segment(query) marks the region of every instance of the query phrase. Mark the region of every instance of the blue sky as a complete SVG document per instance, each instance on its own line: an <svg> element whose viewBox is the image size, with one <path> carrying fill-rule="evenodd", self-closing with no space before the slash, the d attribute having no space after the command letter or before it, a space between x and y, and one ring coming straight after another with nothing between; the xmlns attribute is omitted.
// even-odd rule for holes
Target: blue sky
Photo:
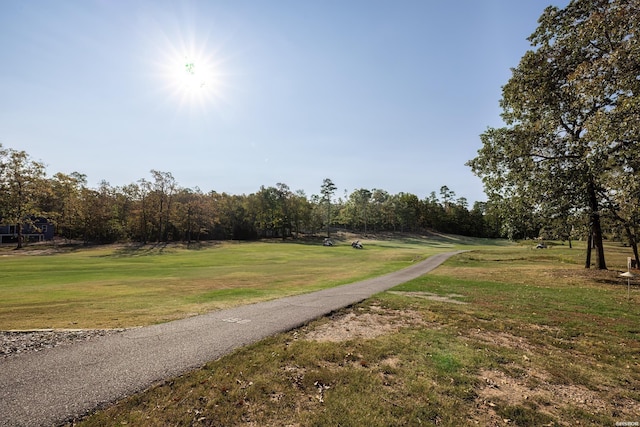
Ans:
<svg viewBox="0 0 640 427"><path fill-rule="evenodd" d="M501 126L499 99L511 70L530 46L526 39L536 28L538 18L548 4L565 7L567 0L409 0L223 1L7 0L0 2L0 143L6 148L24 150L47 165L48 174L78 172L86 174L91 187L104 180L117 187L150 178L150 169L171 172L180 186L245 195L281 182L308 195L319 193L323 178L332 178L340 195L361 188L413 193L422 198L444 185L471 202L485 199L481 182L464 164L480 147L479 135L489 126Z"/></svg>

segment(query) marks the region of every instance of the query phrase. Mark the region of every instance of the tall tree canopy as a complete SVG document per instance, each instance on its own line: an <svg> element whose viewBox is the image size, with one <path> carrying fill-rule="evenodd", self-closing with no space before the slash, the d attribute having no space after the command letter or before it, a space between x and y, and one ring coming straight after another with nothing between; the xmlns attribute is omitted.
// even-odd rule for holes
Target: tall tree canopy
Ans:
<svg viewBox="0 0 640 427"><path fill-rule="evenodd" d="M337 187L330 178L325 178L321 187L322 202L326 204L327 212L326 221L327 233L327 237L330 238L331 214L331 200L334 194L337 189Z"/></svg>
<svg viewBox="0 0 640 427"><path fill-rule="evenodd" d="M525 53L503 90L501 105L506 128L489 128L481 137L483 145L476 158L468 162L474 173L482 177L489 200L507 207L503 212L520 212L523 206L543 216L548 222L560 212L566 215L568 205L573 215L583 215L587 218L596 251L596 269L606 269L602 238L601 217L606 214L619 218L623 206L627 217L632 217L635 211L616 199L632 200L631 205L638 206L638 186L624 183L627 178L636 180L640 151L638 142L640 103L640 57L638 35L640 0L573 0L566 8L548 7L539 19L539 26L529 39L533 49ZM586 267L590 267L590 251L587 251Z"/></svg>
<svg viewBox="0 0 640 427"><path fill-rule="evenodd" d="M320 195L313 195L310 201L302 190L292 192L287 184L281 183L269 187L261 186L259 191L246 195L231 195L212 191L204 194L197 186L193 189L180 187L171 173L151 170L151 180L143 179L121 187L115 187L102 180L97 188L88 188L86 176L76 171L68 175L58 172L48 179L44 164L34 161L24 152L0 146L0 242L23 243L22 229L39 234L38 224L45 218L61 238L99 243L125 241L154 242L223 239L254 239L264 237L297 238L301 235L313 235L324 227L337 226L349 230L365 232L438 230L446 232L483 237L498 237L499 224L490 213L490 205L484 204L470 212L465 197L452 200L455 193L444 185L443 202L437 199L434 191L428 199L422 200L410 193L391 194L381 189L356 189L349 195L345 189L344 198L333 198L338 187L328 178L323 181ZM492 221L485 223L485 216Z"/></svg>
<svg viewBox="0 0 640 427"><path fill-rule="evenodd" d="M0 219L4 222L14 226L17 237L17 249L23 248L23 225L29 225L33 226L35 217L40 216L42 212L39 205L42 199L45 174L45 166L40 162L35 161L25 152L12 149L4 149L0 144Z"/></svg>

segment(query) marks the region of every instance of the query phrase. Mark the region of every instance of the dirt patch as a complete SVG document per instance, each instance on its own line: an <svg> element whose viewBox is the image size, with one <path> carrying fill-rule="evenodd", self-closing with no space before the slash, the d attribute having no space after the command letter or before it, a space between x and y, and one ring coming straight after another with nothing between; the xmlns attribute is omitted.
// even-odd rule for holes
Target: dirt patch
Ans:
<svg viewBox="0 0 640 427"><path fill-rule="evenodd" d="M496 369L486 369L479 372L480 386L477 390L476 406L477 410L472 419L483 425L508 425L512 420L505 419L499 412L506 407L523 407L548 416L554 419L566 419L566 414L577 409L586 413L610 416L619 419L634 420L640 412L640 403L627 398L616 397L616 392L602 383L597 392L583 385L575 384L560 384L553 381L553 376L542 367L536 367L531 361L544 353L544 348L535 345L525 338L503 332L479 330L468 333L468 339L486 344L515 350L521 354L521 363L512 363L506 366L504 370ZM532 329L540 329L551 333L554 328L538 327Z"/></svg>
<svg viewBox="0 0 640 427"><path fill-rule="evenodd" d="M548 376L545 372L532 369L525 369L523 374L516 378L498 370L484 370L480 372L479 376L483 385L478 391L476 401L478 411L473 418L478 422L487 425L502 425L509 422L499 415L499 409L508 406L523 406L557 419L563 419L562 412L570 411L574 408L587 413L609 415L619 419L634 420L640 412L640 403L625 398L619 399L604 399L602 393L596 392L580 385L568 385L552 384L547 381Z"/></svg>
<svg viewBox="0 0 640 427"><path fill-rule="evenodd" d="M321 342L338 342L356 339L370 339L395 332L406 326L427 324L419 312L410 310L399 312L394 310L384 309L378 306L371 306L371 311L361 312L352 311L336 313L330 317L329 322L320 325L313 330L307 332L300 338Z"/></svg>
<svg viewBox="0 0 640 427"><path fill-rule="evenodd" d="M532 354L536 352L537 347L529 343L529 342L526 338L520 337L507 333L482 330L478 329L469 333L469 337L484 344L492 345L517 350L526 353ZM528 355L523 354L523 357Z"/></svg>
<svg viewBox="0 0 640 427"><path fill-rule="evenodd" d="M409 292L393 291L389 291L388 293L410 297L427 299L433 301L443 302L457 304L469 304L466 302L458 300L454 298L463 298L465 295L453 294L448 294L444 296L438 295L433 293L425 292Z"/></svg>

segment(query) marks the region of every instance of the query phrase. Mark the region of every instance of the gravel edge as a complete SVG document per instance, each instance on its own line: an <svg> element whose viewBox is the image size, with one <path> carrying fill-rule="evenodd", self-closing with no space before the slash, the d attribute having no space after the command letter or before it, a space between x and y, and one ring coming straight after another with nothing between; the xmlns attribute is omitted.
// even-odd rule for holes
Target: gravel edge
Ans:
<svg viewBox="0 0 640 427"><path fill-rule="evenodd" d="M12 357L17 357L25 353L36 352L55 347L69 345L81 341L87 341L97 337L121 333L127 329L106 329L84 330L48 330L14 331L0 331L0 360Z"/></svg>

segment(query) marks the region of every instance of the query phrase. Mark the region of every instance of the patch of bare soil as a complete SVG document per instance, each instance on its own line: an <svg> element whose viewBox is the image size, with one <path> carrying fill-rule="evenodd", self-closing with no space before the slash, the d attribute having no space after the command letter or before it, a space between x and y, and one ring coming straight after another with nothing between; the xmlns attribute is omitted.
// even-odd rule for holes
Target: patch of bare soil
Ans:
<svg viewBox="0 0 640 427"><path fill-rule="evenodd" d="M370 311L364 312L352 311L336 313L330 317L330 321L317 327L313 330L307 332L300 338L322 342L338 342L356 339L370 339L379 336L395 332L409 325L418 325L426 323L420 313L416 311L404 311L400 312L382 308L378 306L372 306Z"/></svg>
<svg viewBox="0 0 640 427"><path fill-rule="evenodd" d="M569 385L553 384L547 381L548 375L544 372L529 367L524 374L516 378L498 370L484 370L479 373L483 386L478 390L476 400L477 412L473 418L476 422L485 425L504 425L510 422L499 415L497 408L507 406L525 406L557 419L563 419L562 412L575 408L587 413L607 415L618 419L635 420L640 411L640 404L630 399L611 399L604 397L610 393L595 392L581 385Z"/></svg>
<svg viewBox="0 0 640 427"><path fill-rule="evenodd" d="M440 324L433 322L428 322L420 312L409 310L399 311L387 309L377 306L370 306L371 311L355 310L333 314L329 319L330 321L317 327L311 331L307 331L302 338L322 342L338 342L356 339L369 339L395 332L406 326L419 325L440 328ZM430 300L458 304L468 304L453 298L465 297L463 295L451 294L444 296L426 292L395 292L390 293L417 298L425 298Z"/></svg>
<svg viewBox="0 0 640 427"><path fill-rule="evenodd" d="M486 330L479 329L470 332L469 337L482 343L502 347L518 350L523 352L523 358L528 357L526 353L530 355L536 351L537 347L531 344L527 339L503 332L488 331Z"/></svg>
<svg viewBox="0 0 640 427"><path fill-rule="evenodd" d="M393 291L389 291L388 293L410 297L420 298L427 299L433 301L444 302L456 304L469 304L454 298L463 298L465 295L454 294L450 294L443 296L432 293L426 292L409 292Z"/></svg>
<svg viewBox="0 0 640 427"><path fill-rule="evenodd" d="M512 420L504 419L498 414L498 408L508 406L524 406L556 419L564 419L562 412L575 408L587 413L607 415L618 419L634 420L640 412L640 403L626 398L615 398L615 390L609 390L604 384L598 392L581 385L571 384L570 385L553 383L551 375L544 370L527 364L531 358L543 353L543 349L530 343L527 339L503 332L479 331L470 333L470 338L481 342L522 352L522 364L513 365L516 377L501 370L489 369L481 371L479 375L482 386L477 392L476 405L477 411L472 420L482 425L507 425Z"/></svg>

